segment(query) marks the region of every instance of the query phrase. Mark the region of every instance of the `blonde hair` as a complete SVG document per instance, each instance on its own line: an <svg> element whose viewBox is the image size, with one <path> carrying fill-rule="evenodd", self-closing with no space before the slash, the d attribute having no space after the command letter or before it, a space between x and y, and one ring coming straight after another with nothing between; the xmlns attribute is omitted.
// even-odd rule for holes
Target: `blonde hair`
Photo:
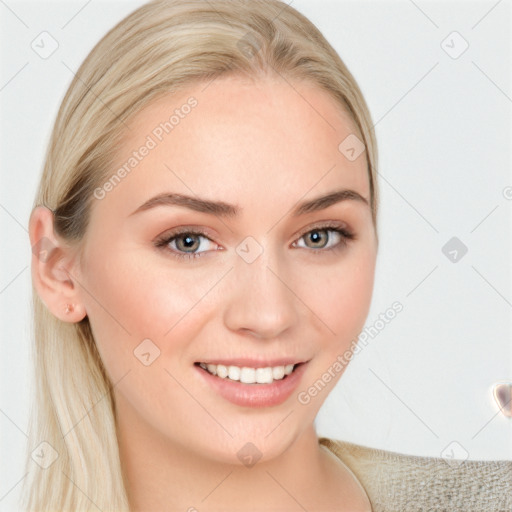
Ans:
<svg viewBox="0 0 512 512"><path fill-rule="evenodd" d="M86 232L94 190L105 182L112 170L114 150L129 128L125 121L159 96L183 89L197 81L210 80L222 74L233 74L256 78L266 72L276 72L289 79L308 80L329 93L351 116L366 148L372 218L377 233L377 150L370 114L358 85L338 55L314 25L300 13L279 0L168 0L156 0L143 5L120 22L99 41L79 68L62 102L56 118L34 206L44 205L54 212L54 231L68 246L79 249ZM29 476L24 482L25 510L50 511L80 510L129 511L129 506L121 469L116 433L115 403L110 382L96 347L87 316L79 323L63 323L47 309L33 286L35 400L29 428L29 442L26 466ZM49 467L43 468L34 462L30 453L45 440L59 456Z"/></svg>

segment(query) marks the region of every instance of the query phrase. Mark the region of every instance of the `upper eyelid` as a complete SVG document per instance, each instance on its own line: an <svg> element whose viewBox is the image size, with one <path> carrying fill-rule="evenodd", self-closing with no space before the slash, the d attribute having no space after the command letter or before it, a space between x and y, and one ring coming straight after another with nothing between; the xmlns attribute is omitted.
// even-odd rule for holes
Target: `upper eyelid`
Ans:
<svg viewBox="0 0 512 512"><path fill-rule="evenodd" d="M318 221L312 225L298 231L294 236L301 236L315 229L342 229L348 231L352 231L345 222L339 221L330 221ZM176 236L182 234L193 233L210 238L210 233L208 229L201 227L185 226L183 227L179 227L174 230L173 229L169 230L169 237ZM162 237L167 235L163 234Z"/></svg>
<svg viewBox="0 0 512 512"><path fill-rule="evenodd" d="M299 234L293 235L301 237L305 234L316 229L329 230L333 230L338 229L346 231L351 233L351 230L346 223L339 221L320 221L317 223L315 223L311 226L298 231Z"/></svg>

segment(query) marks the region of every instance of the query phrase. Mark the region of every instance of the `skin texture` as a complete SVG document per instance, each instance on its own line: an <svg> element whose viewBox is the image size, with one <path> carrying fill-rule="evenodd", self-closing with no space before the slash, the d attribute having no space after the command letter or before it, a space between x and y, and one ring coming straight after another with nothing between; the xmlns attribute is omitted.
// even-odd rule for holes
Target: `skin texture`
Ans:
<svg viewBox="0 0 512 512"><path fill-rule="evenodd" d="M289 213L296 203L343 188L353 189L369 200L369 183L364 155L351 162L338 150L339 143L356 130L348 115L326 92L306 82L294 82L292 87L280 78L267 76L254 82L235 77L222 77L158 99L128 122L130 127L116 157L121 167L161 122L193 96L198 103L132 171L101 200L94 200L88 231L81 252L65 247L53 232L51 211L41 207L34 210L30 222L31 243L46 235L58 247L63 257L51 266L37 261L33 266L33 280L47 308L64 321L75 322L88 315L101 357L115 388L119 442L123 472L133 510L270 510L371 510L366 496L339 460L318 443L313 422L320 407L343 373L339 372L306 406L297 401L297 394L312 385L356 339L366 321L373 289L377 242L369 205L351 199L293 219ZM281 405L257 408L241 407L228 402L205 383L193 362L218 358L291 356L309 362L297 390ZM238 218L222 218L176 206L163 206L129 215L149 198L163 192L181 193L237 205L243 210ZM155 239L182 225L207 232L208 238L195 237L192 251L203 252L201 258L179 260L171 255L173 251L187 252L183 236L161 248L155 248ZM327 250L341 240L333 231L319 231L325 240L316 243L305 235L323 221L339 222L357 236L339 250ZM249 235L259 243L263 252L249 265L235 250ZM161 352L149 366L143 365L133 352L148 337ZM262 458L250 468L243 465L236 453L249 441L262 453ZM75 304L73 313L64 314L65 303Z"/></svg>

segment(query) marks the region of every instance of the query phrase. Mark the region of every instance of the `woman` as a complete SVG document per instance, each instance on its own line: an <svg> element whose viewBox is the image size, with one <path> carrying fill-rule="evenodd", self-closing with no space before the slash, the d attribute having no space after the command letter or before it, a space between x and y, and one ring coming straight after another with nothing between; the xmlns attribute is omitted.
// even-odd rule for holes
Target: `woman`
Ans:
<svg viewBox="0 0 512 512"><path fill-rule="evenodd" d="M25 508L32 510L268 510L349 511L392 510L398 499L416 497L406 488L390 501L392 486L375 488L378 479L367 479L380 452L317 436L312 422L351 359L340 361L337 355L353 351L370 306L378 245L377 218L376 145L366 102L350 72L316 28L296 10L279 1L150 1L118 24L94 48L79 69L59 109L29 227L34 256L32 268L36 338L37 413L31 428L31 456L26 464L32 475ZM313 383L331 367L331 378L313 400L305 400ZM403 455L401 467L416 467Z"/></svg>

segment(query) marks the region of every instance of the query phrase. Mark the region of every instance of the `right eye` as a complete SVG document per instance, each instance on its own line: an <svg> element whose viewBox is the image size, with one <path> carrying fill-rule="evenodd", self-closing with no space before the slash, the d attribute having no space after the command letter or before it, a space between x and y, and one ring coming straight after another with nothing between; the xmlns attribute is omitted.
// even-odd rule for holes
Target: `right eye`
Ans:
<svg viewBox="0 0 512 512"><path fill-rule="evenodd" d="M169 251L175 257L179 258L192 259L202 256L205 252L209 252L208 250L202 251L197 250L206 244L201 244L201 239L207 240L212 242L208 236L204 232L196 231L188 229L190 230L180 230L171 232L166 234L155 241L155 246ZM168 247L172 244L174 244L174 248Z"/></svg>

